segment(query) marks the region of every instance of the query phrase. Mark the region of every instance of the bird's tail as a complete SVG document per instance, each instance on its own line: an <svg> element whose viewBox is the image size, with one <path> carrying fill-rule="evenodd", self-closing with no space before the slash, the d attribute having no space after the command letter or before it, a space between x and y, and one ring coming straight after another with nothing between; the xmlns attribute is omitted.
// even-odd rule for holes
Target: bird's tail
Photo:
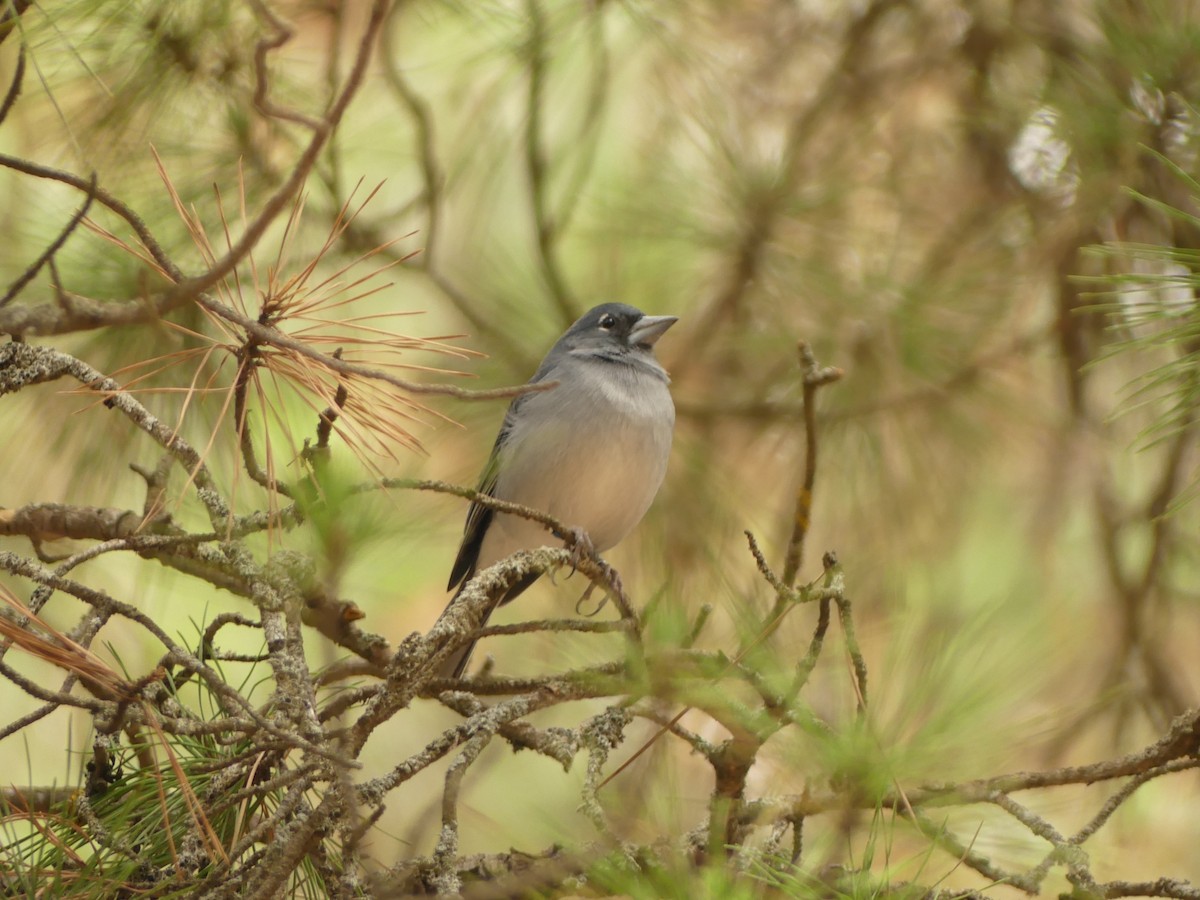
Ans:
<svg viewBox="0 0 1200 900"><path fill-rule="evenodd" d="M442 678L460 679L466 671L478 638L469 641L449 656L440 666L437 675ZM537 580L539 573L531 573L518 581L504 594L491 603L482 616L479 627L483 628L498 607L507 603L523 592ZM470 573L459 585L439 620L458 602L459 597L475 573Z"/></svg>
<svg viewBox="0 0 1200 900"><path fill-rule="evenodd" d="M440 666L437 673L439 677L449 679L459 679L465 673L478 639L476 638L467 642L450 655ZM470 578L461 583L439 618L439 622L457 602L459 597ZM479 628L486 626L488 619L499 603L493 603L485 612L480 622Z"/></svg>
<svg viewBox="0 0 1200 900"><path fill-rule="evenodd" d="M477 640L472 640L460 648L446 660L440 668L438 673L439 677L449 679L458 679L463 676L470 661Z"/></svg>

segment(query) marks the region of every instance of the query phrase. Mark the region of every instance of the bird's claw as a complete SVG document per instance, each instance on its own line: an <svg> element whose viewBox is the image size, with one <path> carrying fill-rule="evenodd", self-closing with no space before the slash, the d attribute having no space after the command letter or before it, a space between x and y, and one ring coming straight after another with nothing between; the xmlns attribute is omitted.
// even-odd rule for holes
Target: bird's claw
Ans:
<svg viewBox="0 0 1200 900"><path fill-rule="evenodd" d="M608 598L606 593L595 608L589 612L584 609L585 606L590 599L596 587L595 583L591 582L577 602L575 606L575 611L577 615L588 617L596 616L606 605Z"/></svg>
<svg viewBox="0 0 1200 900"><path fill-rule="evenodd" d="M581 562L588 558L598 559L593 542L585 530L578 527L571 527L568 531L567 542L570 549L569 561L571 566L571 575L575 574Z"/></svg>
<svg viewBox="0 0 1200 900"><path fill-rule="evenodd" d="M570 527L564 539L570 551L569 562L571 567L570 575L575 574L583 560L590 559L601 571L602 579L606 584L606 592L620 596L624 593L621 578L616 570L599 556L591 539L584 529L577 527ZM575 608L580 612L580 607L591 595L593 585L589 587ZM604 607L603 600L595 611L587 615L593 615Z"/></svg>
<svg viewBox="0 0 1200 900"><path fill-rule="evenodd" d="M620 576L617 570L602 559L599 562L603 575L604 579L607 583L609 592L618 597L624 594L623 584Z"/></svg>

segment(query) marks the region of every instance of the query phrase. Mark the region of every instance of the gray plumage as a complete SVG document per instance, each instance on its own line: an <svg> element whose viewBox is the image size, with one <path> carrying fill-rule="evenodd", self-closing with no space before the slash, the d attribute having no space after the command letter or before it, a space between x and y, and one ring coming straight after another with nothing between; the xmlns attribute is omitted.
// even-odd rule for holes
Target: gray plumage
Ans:
<svg viewBox="0 0 1200 900"><path fill-rule="evenodd" d="M568 527L584 530L599 553L616 545L639 523L662 483L670 451L675 413L668 387L669 377L653 355L653 344L677 319L670 316L647 316L630 305L611 303L597 306L580 318L552 347L530 382L558 381L558 386L548 391L522 395L511 403L478 486L481 492L551 514ZM554 544L554 538L539 524L473 503L468 512L462 541L447 587L459 589L449 603L453 604L467 581L477 572L518 551ZM458 677L467 669L473 642L446 661L441 674ZM536 581L536 575L516 584L496 605L509 602Z"/></svg>

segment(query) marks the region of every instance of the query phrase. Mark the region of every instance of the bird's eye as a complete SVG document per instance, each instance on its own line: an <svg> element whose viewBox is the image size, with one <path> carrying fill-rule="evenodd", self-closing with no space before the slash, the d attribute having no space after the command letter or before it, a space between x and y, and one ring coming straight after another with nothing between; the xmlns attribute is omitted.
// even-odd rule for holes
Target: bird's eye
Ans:
<svg viewBox="0 0 1200 900"><path fill-rule="evenodd" d="M616 318L610 314L605 314L600 319L598 324L601 329L608 330L612 329L617 323Z"/></svg>

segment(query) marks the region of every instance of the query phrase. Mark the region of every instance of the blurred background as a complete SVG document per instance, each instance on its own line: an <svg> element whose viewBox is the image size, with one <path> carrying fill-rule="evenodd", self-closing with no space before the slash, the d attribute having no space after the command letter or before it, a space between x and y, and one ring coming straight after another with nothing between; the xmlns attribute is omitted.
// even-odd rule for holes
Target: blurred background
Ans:
<svg viewBox="0 0 1200 900"><path fill-rule="evenodd" d="M802 582L819 577L822 551L839 554L871 677L874 744L813 744L794 738L767 745L750 782L760 796L796 793L864 764L903 786L1088 762L1139 750L1196 701L1200 680L1200 574L1195 435L1200 318L1195 299L1200 12L1188 1L747 0L739 3L594 0L416 0L396 6L365 84L309 180L299 225L274 228L256 252L257 281L304 265L325 242L339 209L371 197L319 264L343 283L374 272L359 315L406 315L395 328L440 347L404 349L410 376L479 387L523 383L559 333L591 305L616 299L681 321L659 344L679 413L668 483L642 526L611 554L634 598L693 616L703 603L716 608L700 646L733 650L748 616L773 602L745 546L748 528L780 569L804 461L798 340L846 375L819 395L820 459ZM301 145L299 132L256 112L252 43L264 29L252 3L86 2L40 6L0 46L5 81L26 46L24 93L0 128L0 152L88 175L133 207L188 272L204 264L150 153L215 245L289 173ZM368 614L361 625L394 643L437 618L466 507L456 498L398 491L349 499L334 517L275 539L317 556L322 579ZM49 384L0 402L0 505L53 501L140 508L145 485L127 464L154 465L156 449L91 401ZM494 745L468 779L462 849L528 849L593 836L577 807L580 778ZM1196 774L1188 771L1146 785L1088 845L1097 878L1200 878ZM334 440L334 466L349 482L375 473L475 483L506 405L417 396L408 436L360 459ZM364 4L276 3L297 34L273 59L273 99L318 114L356 48ZM710 787L706 768L666 739L607 789L635 841L680 834L702 822ZM901 825L850 814L813 819L806 828L806 866L859 864L872 835L887 834L891 877L981 887L980 880ZM81 570L194 641L200 624L245 602L144 561L102 559ZM0 168L0 275L10 284L62 229L81 199L62 186ZM62 285L92 298L130 299L155 283L143 264L96 233L77 232L56 260ZM87 730L61 711L0 748L5 771L30 784L74 781ZM379 823L369 853L382 866L432 849L441 769L425 773ZM146 326L53 339L106 373L201 344L180 330ZM485 643L500 670L532 673L612 656L617 639L524 637ZM1034 866L1047 848L997 811L968 807L946 812L955 833L1004 866ZM837 628L804 697L831 724L852 721L855 701ZM396 717L367 747L368 772L422 745L452 714L423 705ZM1081 827L1110 793L1098 785L1024 797L1065 834ZM266 418L279 471L287 472L316 415L289 396ZM497 621L570 614L583 585L541 582ZM793 610L771 643L785 664L806 650L815 610ZM199 397L181 427L200 446L226 412ZM112 628L100 635L131 668L154 649ZM227 427L210 451L219 477L235 481L236 445ZM192 385L192 362L152 376L141 387ZM142 401L171 422L183 407L179 394L147 393ZM34 702L4 684L3 704L13 719ZM43 276L15 302L49 302L54 290ZM79 610L62 597L46 613L68 624ZM718 740L722 731L695 713L684 722ZM129 240L116 217L94 210L95 222ZM314 634L313 660L342 655ZM264 502L247 484L236 493L249 510ZM175 320L212 332L195 311Z"/></svg>

